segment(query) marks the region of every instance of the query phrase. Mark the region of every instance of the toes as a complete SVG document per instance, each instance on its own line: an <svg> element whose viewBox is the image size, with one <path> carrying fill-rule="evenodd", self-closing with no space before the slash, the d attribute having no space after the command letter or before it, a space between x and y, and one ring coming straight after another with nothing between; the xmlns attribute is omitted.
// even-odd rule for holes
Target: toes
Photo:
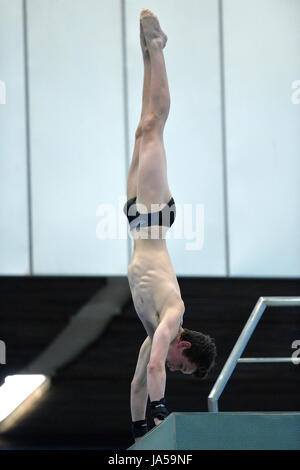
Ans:
<svg viewBox="0 0 300 470"><path fill-rule="evenodd" d="M157 18L157 17L150 9L144 8L143 8L141 12L140 17L143 18L149 16L151 16Z"/></svg>
<svg viewBox="0 0 300 470"><path fill-rule="evenodd" d="M151 10L146 8L143 8L141 11L141 16L147 14L151 13Z"/></svg>

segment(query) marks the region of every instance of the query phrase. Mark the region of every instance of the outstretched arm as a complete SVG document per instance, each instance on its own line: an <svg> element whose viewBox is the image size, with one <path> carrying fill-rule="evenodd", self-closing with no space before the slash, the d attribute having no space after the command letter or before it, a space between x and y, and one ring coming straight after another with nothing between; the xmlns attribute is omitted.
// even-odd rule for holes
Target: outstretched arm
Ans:
<svg viewBox="0 0 300 470"><path fill-rule="evenodd" d="M150 397L150 401L158 401L165 395L166 377L165 363L171 339L171 333L166 322L161 322L155 331L150 358L147 368L147 376L148 392Z"/></svg>
<svg viewBox="0 0 300 470"><path fill-rule="evenodd" d="M141 346L136 367L135 373L131 383L131 409L132 421L137 421L145 419L146 410L147 404L148 393L147 388L147 365L149 361L151 350L151 340L149 336L148 336Z"/></svg>
<svg viewBox="0 0 300 470"><path fill-rule="evenodd" d="M166 374L165 364L170 344L177 335L180 323L180 319L183 307L180 302L178 304L168 308L164 316L162 321L157 328L153 338L150 359L147 368L147 379L148 391L151 402L156 401L160 401L165 396ZM159 420L155 419L155 424L159 424Z"/></svg>

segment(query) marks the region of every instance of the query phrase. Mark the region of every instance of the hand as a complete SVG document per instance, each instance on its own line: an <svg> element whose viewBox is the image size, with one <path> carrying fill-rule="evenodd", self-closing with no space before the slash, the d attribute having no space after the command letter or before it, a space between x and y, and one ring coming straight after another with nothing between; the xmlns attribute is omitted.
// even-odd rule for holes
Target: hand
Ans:
<svg viewBox="0 0 300 470"><path fill-rule="evenodd" d="M164 421L157 418L154 418L155 425L157 426L161 423Z"/></svg>
<svg viewBox="0 0 300 470"><path fill-rule="evenodd" d="M139 437L135 438L135 443L136 443L141 440L143 436L141 437Z"/></svg>

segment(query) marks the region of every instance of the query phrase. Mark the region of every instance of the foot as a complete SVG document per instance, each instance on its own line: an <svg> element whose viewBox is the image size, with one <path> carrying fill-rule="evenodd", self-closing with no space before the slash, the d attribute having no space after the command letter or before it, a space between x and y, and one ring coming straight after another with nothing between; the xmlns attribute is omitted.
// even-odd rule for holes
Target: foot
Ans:
<svg viewBox="0 0 300 470"><path fill-rule="evenodd" d="M158 18L151 10L144 8L141 12L140 19L143 33L147 47L151 46L151 42L155 41L155 43L159 43L163 49L167 42L167 36L162 30L159 23Z"/></svg>
<svg viewBox="0 0 300 470"><path fill-rule="evenodd" d="M141 19L140 21L140 42L143 56L145 59L149 59L150 57L149 52L147 46L146 40L143 31L143 29Z"/></svg>

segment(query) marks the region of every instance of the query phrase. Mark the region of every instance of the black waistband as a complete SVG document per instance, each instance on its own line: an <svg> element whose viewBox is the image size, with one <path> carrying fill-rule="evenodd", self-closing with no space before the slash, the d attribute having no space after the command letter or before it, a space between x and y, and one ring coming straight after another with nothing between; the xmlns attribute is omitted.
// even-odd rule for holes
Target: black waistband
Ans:
<svg viewBox="0 0 300 470"><path fill-rule="evenodd" d="M124 206L124 212L128 219L131 229L138 227L145 226L145 227L154 225L165 226L170 227L173 223L175 219L175 212L176 210L175 203L173 196L169 201L161 210L154 212L149 212L144 214L139 213L139 211L133 209L132 214L128 214L129 210L136 202L137 197L135 197L128 200Z"/></svg>

